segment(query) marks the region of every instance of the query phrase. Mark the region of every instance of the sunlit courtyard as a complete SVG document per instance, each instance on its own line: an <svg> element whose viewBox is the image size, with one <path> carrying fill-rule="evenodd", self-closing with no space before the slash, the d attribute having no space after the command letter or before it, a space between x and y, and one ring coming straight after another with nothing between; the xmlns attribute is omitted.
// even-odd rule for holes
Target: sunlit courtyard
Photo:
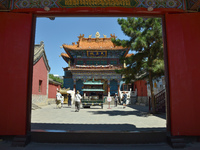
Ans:
<svg viewBox="0 0 200 150"><path fill-rule="evenodd" d="M75 112L75 106L69 107L65 104L62 109L57 109L55 103L47 106L41 107L40 109L32 110L32 131L39 130L45 130L70 131L136 131L134 132L141 131L149 131L166 130L166 114L161 114L153 115L148 112L148 106L132 105L127 106L124 110L122 105L118 105L117 107L106 105L105 104L102 110L100 106L91 106L91 108L81 108L79 112Z"/></svg>

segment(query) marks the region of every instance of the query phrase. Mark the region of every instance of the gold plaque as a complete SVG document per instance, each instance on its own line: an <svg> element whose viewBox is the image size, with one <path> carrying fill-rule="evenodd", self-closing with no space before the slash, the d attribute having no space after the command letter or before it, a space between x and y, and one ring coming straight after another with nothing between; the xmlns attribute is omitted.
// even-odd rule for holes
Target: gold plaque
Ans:
<svg viewBox="0 0 200 150"><path fill-rule="evenodd" d="M107 51L87 51L87 56L90 57L107 57Z"/></svg>

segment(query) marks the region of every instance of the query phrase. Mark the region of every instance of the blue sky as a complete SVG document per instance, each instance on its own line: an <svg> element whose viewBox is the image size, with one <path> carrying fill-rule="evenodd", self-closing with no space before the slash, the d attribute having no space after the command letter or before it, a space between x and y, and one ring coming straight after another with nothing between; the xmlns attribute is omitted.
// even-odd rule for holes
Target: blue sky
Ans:
<svg viewBox="0 0 200 150"><path fill-rule="evenodd" d="M117 22L118 17L66 17L64 18L60 17L56 17L55 20L51 20L48 18L37 18L36 26L35 43L35 44L39 44L42 41L44 41L46 55L51 69L50 73L52 74L56 74L62 76L64 75L63 67L64 68L68 66L66 62L60 57L58 56L63 52L65 52L64 49L61 49L60 46L65 43L66 44L72 44L72 42L76 42L78 41L78 37L80 34L84 34L86 38L87 37L92 34L93 39L94 38L97 31L100 33L100 38L103 37L103 34L108 36L106 37L110 37L110 34L114 34L114 32L118 39L128 39L121 30L120 26Z"/></svg>

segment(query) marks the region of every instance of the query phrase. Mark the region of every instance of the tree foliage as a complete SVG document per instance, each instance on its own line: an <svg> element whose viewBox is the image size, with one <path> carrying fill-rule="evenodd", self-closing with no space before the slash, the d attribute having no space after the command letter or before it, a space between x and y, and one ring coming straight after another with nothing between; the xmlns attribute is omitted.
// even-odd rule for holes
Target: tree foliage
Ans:
<svg viewBox="0 0 200 150"><path fill-rule="evenodd" d="M61 78L57 77L52 74L49 74L49 78L53 79L53 80L58 82L61 83L62 83L62 86L60 87L63 87L63 81Z"/></svg>
<svg viewBox="0 0 200 150"><path fill-rule="evenodd" d="M121 58L121 61L126 63L126 68L116 71L121 74L122 74L126 83L133 82L139 80L145 79L150 82L151 92L151 96L154 96L152 80L162 76L163 74L164 76L164 68L163 49L162 30L161 19L159 18L151 18L147 19L141 18L135 18L129 17L126 19L118 19L118 23L121 27L121 28L125 35L129 37L130 39L128 40L112 39L113 43L118 46L128 47L132 51L134 51L134 55L125 58Z"/></svg>

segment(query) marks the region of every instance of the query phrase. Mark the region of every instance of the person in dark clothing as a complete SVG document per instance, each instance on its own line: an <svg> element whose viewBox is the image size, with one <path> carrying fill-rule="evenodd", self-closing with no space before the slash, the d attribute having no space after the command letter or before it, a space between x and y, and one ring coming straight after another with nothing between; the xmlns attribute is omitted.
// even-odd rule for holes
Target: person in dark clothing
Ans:
<svg viewBox="0 0 200 150"><path fill-rule="evenodd" d="M117 103L118 99L117 93L115 93L114 97L114 101L115 107L117 107Z"/></svg>
<svg viewBox="0 0 200 150"><path fill-rule="evenodd" d="M71 94L68 94L68 106L71 106Z"/></svg>
<svg viewBox="0 0 200 150"><path fill-rule="evenodd" d="M123 108L126 108L126 105L127 95L124 91L123 94L123 98L122 96L123 104Z"/></svg>
<svg viewBox="0 0 200 150"><path fill-rule="evenodd" d="M121 101L120 97L118 97L118 101L121 106Z"/></svg>

